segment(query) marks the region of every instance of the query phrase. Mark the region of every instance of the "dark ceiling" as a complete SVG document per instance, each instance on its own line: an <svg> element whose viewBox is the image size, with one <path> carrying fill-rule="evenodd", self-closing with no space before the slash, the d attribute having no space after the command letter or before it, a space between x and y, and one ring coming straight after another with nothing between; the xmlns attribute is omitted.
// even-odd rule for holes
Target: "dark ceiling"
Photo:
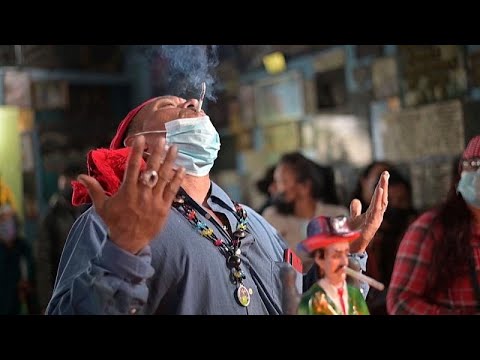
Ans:
<svg viewBox="0 0 480 360"><path fill-rule="evenodd" d="M132 46L124 45L0 45L0 66L23 66L45 68L64 68L96 71L115 72L122 71L124 55L126 50ZM275 51L282 51L287 58L325 49L333 45L215 45L219 62L230 61L242 72L248 71L262 66L262 56ZM149 48L153 49L160 45L134 45L145 53Z"/></svg>
<svg viewBox="0 0 480 360"><path fill-rule="evenodd" d="M122 72L123 56L124 47L119 45L13 45L0 45L0 66L22 66L52 69L58 68L63 69L71 69L86 70L104 72Z"/></svg>

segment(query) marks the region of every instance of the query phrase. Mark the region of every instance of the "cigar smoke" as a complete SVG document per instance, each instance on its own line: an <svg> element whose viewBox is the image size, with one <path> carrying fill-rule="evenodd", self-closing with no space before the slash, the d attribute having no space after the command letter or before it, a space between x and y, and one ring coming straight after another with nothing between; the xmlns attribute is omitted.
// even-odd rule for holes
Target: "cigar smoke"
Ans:
<svg viewBox="0 0 480 360"><path fill-rule="evenodd" d="M161 69L161 76L158 76L156 85L162 92L161 96L167 94L179 96L187 99L192 98L198 99L202 89L202 82L206 87L205 98L212 101L216 100L214 94L216 78L215 73L215 68L219 65L217 49L217 45L143 45L137 50L151 61L155 61Z"/></svg>

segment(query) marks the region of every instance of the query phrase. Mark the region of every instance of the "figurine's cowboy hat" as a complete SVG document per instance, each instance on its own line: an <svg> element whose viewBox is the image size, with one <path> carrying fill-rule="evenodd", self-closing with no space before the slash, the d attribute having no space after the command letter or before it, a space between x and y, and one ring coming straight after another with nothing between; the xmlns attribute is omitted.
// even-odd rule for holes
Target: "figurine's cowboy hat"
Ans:
<svg viewBox="0 0 480 360"><path fill-rule="evenodd" d="M311 254L316 250L326 247L337 242L351 242L359 238L361 234L360 231L357 231L350 228L346 216L331 217L319 216L310 221L307 227L307 238L297 245L297 250L306 253Z"/></svg>

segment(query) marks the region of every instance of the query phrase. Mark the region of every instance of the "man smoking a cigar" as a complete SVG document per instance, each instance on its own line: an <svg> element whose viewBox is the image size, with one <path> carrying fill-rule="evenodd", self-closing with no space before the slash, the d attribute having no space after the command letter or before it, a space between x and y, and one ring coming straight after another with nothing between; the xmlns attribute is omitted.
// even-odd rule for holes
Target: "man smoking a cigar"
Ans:
<svg viewBox="0 0 480 360"><path fill-rule="evenodd" d="M53 295L47 310L47 314L282 314L282 285L280 275L283 266L289 266L284 256L287 247L275 229L251 208L233 201L220 187L210 180L209 174L220 147L220 137L203 110L198 111L198 99L187 100L176 96L164 96L149 100L131 111L121 123L109 149L99 149L90 153L88 158L90 173L79 177L82 184L75 184L74 201L78 204L92 201L94 206L82 215L73 227L67 240L60 264ZM352 201L350 225L361 229L361 236L350 246L351 256L358 258L365 270L366 256L365 249L380 225L387 205L388 173L384 173L381 178L367 212L362 215L359 200ZM301 292L301 272L297 272L297 291ZM171 146L166 152L165 143Z"/></svg>

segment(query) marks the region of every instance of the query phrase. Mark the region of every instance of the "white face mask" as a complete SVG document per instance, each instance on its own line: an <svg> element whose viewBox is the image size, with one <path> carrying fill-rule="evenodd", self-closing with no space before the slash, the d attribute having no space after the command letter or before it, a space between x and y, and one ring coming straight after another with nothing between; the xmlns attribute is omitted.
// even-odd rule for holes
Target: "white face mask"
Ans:
<svg viewBox="0 0 480 360"><path fill-rule="evenodd" d="M461 174L461 178L457 186L457 190L468 204L477 208L480 208L480 170L475 171L463 171Z"/></svg>
<svg viewBox="0 0 480 360"><path fill-rule="evenodd" d="M170 121L165 124L166 132L166 141L168 145L176 144L178 151L178 156L175 164L180 167L181 166L185 168L187 174L195 176L204 176L208 174L213 166L218 154L220 147L220 138L208 115L196 118L187 118L174 120Z"/></svg>

